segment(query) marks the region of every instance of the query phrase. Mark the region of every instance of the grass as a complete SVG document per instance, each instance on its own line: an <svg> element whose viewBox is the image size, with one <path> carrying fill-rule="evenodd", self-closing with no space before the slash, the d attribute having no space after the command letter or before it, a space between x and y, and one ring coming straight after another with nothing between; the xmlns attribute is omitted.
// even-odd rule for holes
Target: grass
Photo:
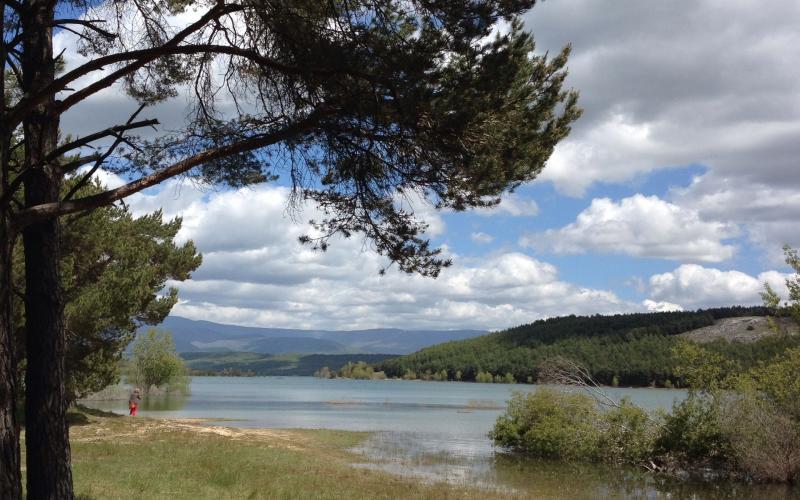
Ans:
<svg viewBox="0 0 800 500"><path fill-rule="evenodd" d="M256 499L425 498L508 498L492 491L463 488L443 483L426 484L417 480L352 466L362 457L346 451L367 437L365 433L324 430L239 429L202 426L199 421L119 417L95 412L80 412L71 416L72 463L76 493L80 499L164 498L177 499Z"/></svg>

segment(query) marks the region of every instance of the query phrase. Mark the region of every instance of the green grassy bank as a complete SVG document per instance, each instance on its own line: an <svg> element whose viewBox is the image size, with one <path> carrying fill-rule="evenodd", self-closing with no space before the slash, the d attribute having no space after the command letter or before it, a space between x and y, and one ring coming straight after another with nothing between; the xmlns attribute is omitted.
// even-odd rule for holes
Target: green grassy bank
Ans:
<svg viewBox="0 0 800 500"><path fill-rule="evenodd" d="M368 436L362 433L322 430L239 429L201 426L197 421L120 417L81 412L72 415L71 438L75 489L79 499L125 499L129 498L168 499L206 499L412 498L508 498L485 490L459 488L448 484L429 484L376 471L352 467L361 458L347 450Z"/></svg>

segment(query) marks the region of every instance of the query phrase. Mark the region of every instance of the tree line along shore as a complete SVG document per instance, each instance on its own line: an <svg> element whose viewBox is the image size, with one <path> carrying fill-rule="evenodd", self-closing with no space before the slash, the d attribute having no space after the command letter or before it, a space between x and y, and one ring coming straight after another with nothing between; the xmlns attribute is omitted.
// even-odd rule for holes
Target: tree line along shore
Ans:
<svg viewBox="0 0 800 500"><path fill-rule="evenodd" d="M369 378L393 378L411 380L456 381L492 383L536 383L541 381L541 369L551 359L564 357L579 363L586 368L594 380L603 385L637 387L687 387L687 380L677 372L680 361L675 355L675 346L685 339L701 342L704 348L731 361L731 366L738 370L745 370L772 359L790 348L800 346L800 336L791 322L772 319L771 308L734 306L685 312L665 312L599 316L568 316L548 319L475 338L438 344L412 354L370 363L353 361L337 369L323 367L315 374L322 377ZM732 318L743 319L737 327L753 334L745 341L730 342L723 336L697 337L696 332Z"/></svg>

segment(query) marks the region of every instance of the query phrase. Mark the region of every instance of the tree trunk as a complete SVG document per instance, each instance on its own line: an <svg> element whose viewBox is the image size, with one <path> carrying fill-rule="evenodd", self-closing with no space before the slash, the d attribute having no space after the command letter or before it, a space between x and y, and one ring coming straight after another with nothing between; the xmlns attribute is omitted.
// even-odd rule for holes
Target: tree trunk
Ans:
<svg viewBox="0 0 800 500"><path fill-rule="evenodd" d="M70 449L66 416L66 395L65 388L63 311L58 264L58 223L55 219L27 227L24 233L26 272L26 320L27 324L26 419L27 481L29 497L35 499L69 499L73 498L70 462ZM26 201L31 205L55 200L53 179L44 172L36 172L26 184Z"/></svg>
<svg viewBox="0 0 800 500"><path fill-rule="evenodd" d="M19 426L16 418L17 374L16 342L13 335L12 292L13 283L12 274L14 238L11 230L8 210L0 206L0 498L18 500L22 495L20 465ZM10 149L11 133L8 129L4 119L0 118L0 185L3 195L7 195L10 182ZM6 117L6 82L4 77L0 82L3 98L0 102L0 116ZM0 27L0 40L6 40L6 27L3 23ZM4 47L0 47L0 60L5 61L7 53Z"/></svg>
<svg viewBox="0 0 800 500"><path fill-rule="evenodd" d="M59 224L56 218L28 226L23 231L26 292L25 302L26 314L26 439L28 496L33 499L73 499L66 406L64 359L65 343L63 324L63 306L59 270ZM25 178L25 203L28 207L58 200L62 179L62 174L56 160L48 164L46 157L57 146L59 119L53 97L37 107L23 122L26 144L25 160L27 165L34 167ZM54 14L54 0L30 1L27 12L21 19L25 35L22 63L24 89L26 93L35 93L52 82L55 74L51 25Z"/></svg>
<svg viewBox="0 0 800 500"><path fill-rule="evenodd" d="M0 219L0 498L12 500L21 498L19 429L16 417L17 366L12 332L11 295L12 280L11 275L13 239L11 236L7 221Z"/></svg>

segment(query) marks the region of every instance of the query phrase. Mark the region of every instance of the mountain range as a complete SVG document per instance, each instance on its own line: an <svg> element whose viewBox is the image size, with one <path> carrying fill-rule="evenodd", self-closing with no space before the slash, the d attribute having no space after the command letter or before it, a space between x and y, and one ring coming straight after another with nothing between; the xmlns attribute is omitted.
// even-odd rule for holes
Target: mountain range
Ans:
<svg viewBox="0 0 800 500"><path fill-rule="evenodd" d="M419 330L383 329L352 330L348 331L290 329L248 327L193 320L170 315L157 327L171 332L178 352L245 352L279 354L289 353L298 354L337 354L360 353L407 354L435 344L476 337L488 333L480 330Z"/></svg>

